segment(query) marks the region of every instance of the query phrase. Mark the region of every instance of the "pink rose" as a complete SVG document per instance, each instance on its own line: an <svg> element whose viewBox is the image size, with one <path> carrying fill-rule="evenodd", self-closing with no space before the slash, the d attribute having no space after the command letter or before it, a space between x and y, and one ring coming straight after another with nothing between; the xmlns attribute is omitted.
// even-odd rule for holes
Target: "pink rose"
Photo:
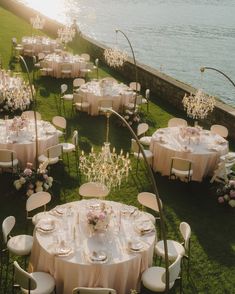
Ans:
<svg viewBox="0 0 235 294"><path fill-rule="evenodd" d="M219 203L224 203L224 198L223 197L219 197L218 200Z"/></svg>
<svg viewBox="0 0 235 294"><path fill-rule="evenodd" d="M28 168L26 168L23 173L24 173L25 176L31 176L32 174L32 170Z"/></svg>

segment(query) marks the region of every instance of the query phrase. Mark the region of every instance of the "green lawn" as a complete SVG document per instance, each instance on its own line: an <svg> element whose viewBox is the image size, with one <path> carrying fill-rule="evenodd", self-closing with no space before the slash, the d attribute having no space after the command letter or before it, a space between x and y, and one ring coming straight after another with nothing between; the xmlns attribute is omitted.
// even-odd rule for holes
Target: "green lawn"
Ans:
<svg viewBox="0 0 235 294"><path fill-rule="evenodd" d="M207 178L203 183L194 183L187 184L177 181L170 181L165 177L155 174L158 190L163 203L168 238L180 239L178 228L181 221L185 221L189 223L192 229L191 267L189 281L185 277L183 281L183 289L185 294L195 293L228 294L235 293L235 234L234 225L235 209L217 203L215 192L216 186L212 186ZM79 145L81 149L87 150L93 145L99 149L105 139L105 120L104 116L94 117L81 113L68 117L68 139L70 139L73 130L77 129L79 134ZM18 65L11 59L11 38L16 36L20 42L22 36L31 34L31 26L24 21L4 10L0 7L0 53L4 68L19 69ZM77 176L73 157L70 158L71 172L61 164L50 172L56 181L52 188L52 201L48 207L51 208L58 204L79 199L78 188L86 180ZM14 190L12 183L12 177L3 173L0 177L0 224L7 215L15 215L17 222L15 233L24 231L26 226L25 213L25 206L26 196ZM37 91L37 109L42 115L42 119L51 121L52 117L59 114L58 99L61 83L68 83L71 89L71 81L43 77L35 80L35 84ZM109 199L139 206L137 202L137 194L142 191L151 191L151 186L148 179L146 170L143 165L136 177L134 159L133 166L128 182L123 184L120 190L113 191L110 195ZM146 112L144 107L141 114L142 120L150 123L150 133L157 128L166 126L169 118L173 116L183 116L173 109L157 101L155 97L151 97L150 113ZM127 152L130 147L130 135L126 128L120 127L119 122L116 118L111 117L110 126L110 143L119 150L123 148ZM100 76L106 76L113 72L102 67ZM71 46L70 50L74 52L81 52L83 48ZM32 61L27 59L30 70ZM9 280L9 289L7 293L11 293L10 282ZM70 106L67 105L67 112Z"/></svg>

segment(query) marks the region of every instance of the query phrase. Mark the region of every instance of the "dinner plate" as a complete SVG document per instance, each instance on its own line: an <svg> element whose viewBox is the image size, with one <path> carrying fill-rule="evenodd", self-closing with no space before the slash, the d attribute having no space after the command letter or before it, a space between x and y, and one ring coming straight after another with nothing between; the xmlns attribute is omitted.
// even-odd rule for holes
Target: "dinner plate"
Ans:
<svg viewBox="0 0 235 294"><path fill-rule="evenodd" d="M54 231L55 227L55 224L53 220L41 220L37 225L37 230L42 231L40 232L45 232L45 233Z"/></svg>
<svg viewBox="0 0 235 294"><path fill-rule="evenodd" d="M135 227L138 233L139 232L141 234L146 234L152 231L153 231L154 227L152 222L149 220L145 220L147 221L142 221L136 222Z"/></svg>
<svg viewBox="0 0 235 294"><path fill-rule="evenodd" d="M137 209L137 208L133 206L123 205L121 208L121 213L125 215L129 215L128 214L130 215L134 213Z"/></svg>
<svg viewBox="0 0 235 294"><path fill-rule="evenodd" d="M88 256L90 261L93 263L106 263L108 259L108 257L105 251L101 250L97 251L95 251L91 252Z"/></svg>
<svg viewBox="0 0 235 294"><path fill-rule="evenodd" d="M134 251L132 252L137 252L142 250L144 247L144 246L143 242L142 242L138 240L134 240L134 241L129 242L128 246L129 250Z"/></svg>
<svg viewBox="0 0 235 294"><path fill-rule="evenodd" d="M60 256L69 256L72 252L73 254L73 252L72 248L66 245L62 245L64 246L60 246L56 247L55 251L55 255Z"/></svg>

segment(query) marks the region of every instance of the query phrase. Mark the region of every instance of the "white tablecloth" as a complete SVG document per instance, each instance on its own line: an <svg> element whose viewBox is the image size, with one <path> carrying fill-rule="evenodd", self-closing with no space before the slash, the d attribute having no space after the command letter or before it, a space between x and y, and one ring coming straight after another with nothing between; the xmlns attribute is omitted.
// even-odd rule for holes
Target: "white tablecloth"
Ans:
<svg viewBox="0 0 235 294"><path fill-rule="evenodd" d="M27 51L24 51L26 49L32 50L33 51L33 55L38 55L38 53L45 51L53 53L56 50L54 49L60 48L61 45L55 40L46 37L36 36L32 36L34 37L28 36L24 36L26 37L23 37L21 42L23 46L23 53L26 55L27 55Z"/></svg>
<svg viewBox="0 0 235 294"><path fill-rule="evenodd" d="M85 69L87 66L87 62L82 58L78 55L67 54L63 55L56 54L54 53L55 54L50 54L45 57L44 59L47 63L49 67L53 69L53 71L49 73L52 76L57 78L61 78L62 76L61 69L62 71L63 65L68 66L69 69L71 69L71 75L70 75L72 78L79 77L81 69Z"/></svg>
<svg viewBox="0 0 235 294"><path fill-rule="evenodd" d="M54 219L56 229L52 232L45 233L40 231L36 228L34 234L34 241L30 261L30 268L34 271L40 270L48 272L53 275L56 281L56 289L58 294L62 293L66 294L72 293L72 289L78 286L93 287L108 287L116 289L119 294L129 294L131 289L138 289L142 272L152 264L153 253L155 238L155 231L152 223L153 230L145 234L140 234L136 229L135 224L146 222L148 224L151 222L146 214L137 210L133 210L133 207L110 201L101 201L113 209L108 229L102 233L91 234L87 221L86 215L91 204L100 203L99 200L90 199L74 202L63 205L64 210L64 214L60 215L54 211L49 212L46 217ZM63 240L72 247L73 253L66 257L59 256L55 255L56 245L61 244L61 240ZM92 252L101 250L107 253L108 259L102 263L97 263L90 261L88 257ZM128 246L130 240L135 240L142 243L143 248L139 251L129 251ZM119 212L125 210L136 211L130 216Z"/></svg>
<svg viewBox="0 0 235 294"><path fill-rule="evenodd" d="M98 108L100 100L113 100L113 109L118 112L122 111L123 105L127 104L133 100L134 96L133 92L125 84L112 82L113 81L106 81L105 83L101 81L97 82L98 81L92 81L80 86L79 93L84 97L85 101L88 101L91 105L89 112L90 115L99 115Z"/></svg>
<svg viewBox="0 0 235 294"><path fill-rule="evenodd" d="M163 175L170 175L171 158L174 156L191 160L193 163L193 174L192 179L196 181L202 181L205 176L212 175L221 155L228 153L228 142L219 135L211 133L210 131L197 129L197 137L194 133L189 140L189 136L182 137L183 129L178 127L174 127L170 128L158 129L152 136L150 147L150 149L153 153L153 170L159 172ZM194 131L194 128L188 128L188 130Z"/></svg>
<svg viewBox="0 0 235 294"><path fill-rule="evenodd" d="M19 161L20 167L25 168L27 162L35 163L36 150L35 143L35 125L33 120L28 120L28 125L18 131L18 135L16 131L11 131L10 128L13 120L9 120L5 121L6 120L0 120L0 149L8 149L13 150L17 153L17 157ZM38 151L39 155L42 154L45 149L58 143L58 136L55 127L48 122L42 121L37 121L38 131Z"/></svg>

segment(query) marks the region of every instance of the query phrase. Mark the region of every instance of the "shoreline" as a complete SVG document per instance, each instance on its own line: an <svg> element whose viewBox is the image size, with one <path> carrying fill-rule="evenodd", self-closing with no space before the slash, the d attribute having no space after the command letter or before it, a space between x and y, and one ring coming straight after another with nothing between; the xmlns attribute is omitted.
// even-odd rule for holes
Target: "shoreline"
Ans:
<svg viewBox="0 0 235 294"><path fill-rule="evenodd" d="M184 111L182 103L183 96L186 94L195 93L196 89L189 85L163 73L149 66L137 62L137 66L139 79L138 80L141 84L143 89L150 88L152 93L157 97L156 102L158 99L168 103L172 106L181 111ZM29 18L34 14L42 15L47 20L44 28L42 31L53 37L57 37L57 28L64 26L64 25L55 20L52 19L25 5L14 0L0 0L0 5L4 8L18 16L23 18L27 22L29 23ZM235 143L235 134L234 130L235 118L235 108L223 102L216 96L216 105L213 111L204 122L208 125L217 124L221 124L227 127L229 131L229 136ZM103 52L108 47L86 36L82 35L77 37L83 42L84 50L91 55L92 59L99 58L102 64L106 64L103 56ZM127 61L121 69L112 70L120 75L128 82L134 80L134 66L132 58L128 57Z"/></svg>

